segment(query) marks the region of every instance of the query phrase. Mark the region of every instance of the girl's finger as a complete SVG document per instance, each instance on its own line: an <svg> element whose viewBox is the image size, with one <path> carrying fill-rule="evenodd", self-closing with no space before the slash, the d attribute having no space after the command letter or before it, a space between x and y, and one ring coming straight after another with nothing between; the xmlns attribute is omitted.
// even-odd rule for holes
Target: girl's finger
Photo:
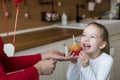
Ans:
<svg viewBox="0 0 120 80"><path fill-rule="evenodd" d="M79 58L82 62L83 61L85 60L82 54Z"/></svg>
<svg viewBox="0 0 120 80"><path fill-rule="evenodd" d="M87 63L89 60L89 58L85 52L81 52L83 53L79 56L80 61L83 63Z"/></svg>
<svg viewBox="0 0 120 80"><path fill-rule="evenodd" d="M84 59L89 59L89 56L83 51L82 50L82 55L86 58Z"/></svg>

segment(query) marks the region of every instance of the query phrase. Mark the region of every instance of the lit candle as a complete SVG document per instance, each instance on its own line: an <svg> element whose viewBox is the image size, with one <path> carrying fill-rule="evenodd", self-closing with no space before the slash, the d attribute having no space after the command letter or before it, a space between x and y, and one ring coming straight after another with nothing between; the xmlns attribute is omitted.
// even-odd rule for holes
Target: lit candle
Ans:
<svg viewBox="0 0 120 80"><path fill-rule="evenodd" d="M73 44L75 44L75 38L73 34Z"/></svg>

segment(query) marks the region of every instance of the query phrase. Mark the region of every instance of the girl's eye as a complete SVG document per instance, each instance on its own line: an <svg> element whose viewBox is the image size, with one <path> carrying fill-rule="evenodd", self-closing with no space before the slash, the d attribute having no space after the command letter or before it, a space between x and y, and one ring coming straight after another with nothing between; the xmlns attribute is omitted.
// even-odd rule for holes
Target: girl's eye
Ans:
<svg viewBox="0 0 120 80"><path fill-rule="evenodd" d="M86 36L84 35L86 34L82 34L82 37Z"/></svg>
<svg viewBox="0 0 120 80"><path fill-rule="evenodd" d="M92 36L90 37L95 39L97 37L94 36Z"/></svg>

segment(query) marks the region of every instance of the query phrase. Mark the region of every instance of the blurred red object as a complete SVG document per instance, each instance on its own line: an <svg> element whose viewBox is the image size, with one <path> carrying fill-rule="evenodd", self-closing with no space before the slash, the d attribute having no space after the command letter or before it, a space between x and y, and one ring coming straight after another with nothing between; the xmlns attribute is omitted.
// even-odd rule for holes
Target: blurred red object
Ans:
<svg viewBox="0 0 120 80"><path fill-rule="evenodd" d="M78 52L72 52L71 55L75 56L79 56L81 54L80 51Z"/></svg>
<svg viewBox="0 0 120 80"><path fill-rule="evenodd" d="M11 0L16 3L20 3L24 2L24 0Z"/></svg>

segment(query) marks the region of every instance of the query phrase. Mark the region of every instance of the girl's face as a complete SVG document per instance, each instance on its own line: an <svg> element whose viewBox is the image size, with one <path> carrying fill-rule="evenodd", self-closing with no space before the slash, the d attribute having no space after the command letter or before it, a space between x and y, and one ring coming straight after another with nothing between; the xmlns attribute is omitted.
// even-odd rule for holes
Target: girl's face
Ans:
<svg viewBox="0 0 120 80"><path fill-rule="evenodd" d="M87 26L83 32L81 40L81 45L84 51L89 54L94 54L98 53L99 54L102 48L103 49L104 48L106 44L104 40L103 42L101 37L100 37L102 33L100 29L94 25L92 24L88 26Z"/></svg>

